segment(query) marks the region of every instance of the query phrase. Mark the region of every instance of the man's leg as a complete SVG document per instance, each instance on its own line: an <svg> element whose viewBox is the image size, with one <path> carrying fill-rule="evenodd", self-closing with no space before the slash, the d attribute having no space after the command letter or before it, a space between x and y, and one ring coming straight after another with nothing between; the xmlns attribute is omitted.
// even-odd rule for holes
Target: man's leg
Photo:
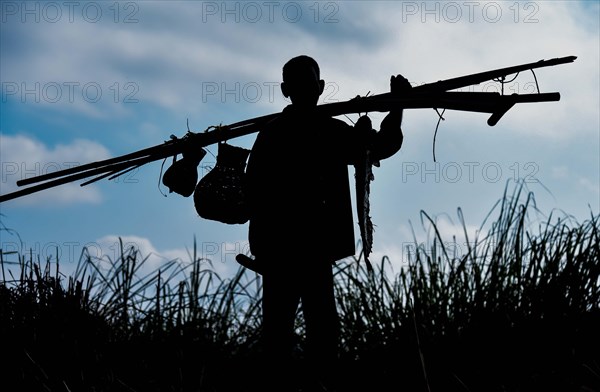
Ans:
<svg viewBox="0 0 600 392"><path fill-rule="evenodd" d="M338 351L339 324L334 293L332 265L324 261L307 271L302 287L302 308L306 324L307 354L309 365L316 372L316 376L321 380L334 379L336 375L336 370Z"/></svg>
<svg viewBox="0 0 600 392"><path fill-rule="evenodd" d="M273 263L269 260L263 275L263 298L262 302L263 316L263 339L265 351L265 359L267 384L275 387L279 390L284 390L284 385L289 385L292 377L291 366L291 356L294 339L294 329L295 317L300 298L293 273L290 277L289 268ZM274 262L287 262L287 260L278 260Z"/></svg>

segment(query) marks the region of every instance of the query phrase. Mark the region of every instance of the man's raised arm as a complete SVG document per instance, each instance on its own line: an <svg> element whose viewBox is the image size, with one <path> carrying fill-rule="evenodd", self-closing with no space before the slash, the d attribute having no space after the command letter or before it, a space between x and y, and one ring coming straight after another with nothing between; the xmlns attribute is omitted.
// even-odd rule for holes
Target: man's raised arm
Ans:
<svg viewBox="0 0 600 392"><path fill-rule="evenodd" d="M381 122L380 131L374 137L372 149L375 160L379 161L390 157L400 150L403 140L403 135L401 127L403 112L403 108L391 110ZM393 95L401 95L412 88L408 80L401 75L391 76L390 83L390 90Z"/></svg>

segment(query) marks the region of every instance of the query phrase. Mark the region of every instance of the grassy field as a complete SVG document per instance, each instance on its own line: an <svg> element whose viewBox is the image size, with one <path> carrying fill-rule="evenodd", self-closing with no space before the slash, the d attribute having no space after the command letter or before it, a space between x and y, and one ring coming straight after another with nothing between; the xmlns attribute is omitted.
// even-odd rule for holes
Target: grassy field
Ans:
<svg viewBox="0 0 600 392"><path fill-rule="evenodd" d="M336 268L336 289L341 326L338 390L403 391L600 391L600 216L590 212L589 219L578 223L564 214L547 216L541 220L532 194L517 186L513 192L504 194L482 225L490 228L478 238L468 238L469 249L458 255L451 239L441 238L433 219L423 212L421 217L433 227L429 245L415 243L409 262L398 272L390 273L390 260L383 258L370 274L360 258L341 261ZM0 336L4 361L0 382L17 386L13 391L232 391L261 390L260 355L261 277L241 268L233 278L223 279L214 273L209 262L194 255L185 263L174 261L149 274L141 275L145 259L135 248L122 248L118 260L99 259L83 254L73 276L62 276L58 260L36 260L27 255L19 255L18 276L7 275L8 266L3 254L0 290ZM303 367L303 322L300 312L297 323L296 365ZM291 381L300 388L307 382L299 376Z"/></svg>

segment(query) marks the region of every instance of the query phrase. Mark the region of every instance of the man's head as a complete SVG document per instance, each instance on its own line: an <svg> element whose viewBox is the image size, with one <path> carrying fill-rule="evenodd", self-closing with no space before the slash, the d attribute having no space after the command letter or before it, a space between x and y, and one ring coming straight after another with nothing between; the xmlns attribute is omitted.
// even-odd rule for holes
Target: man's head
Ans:
<svg viewBox="0 0 600 392"><path fill-rule="evenodd" d="M313 58L305 55L301 55L293 58L286 63L283 68L283 82L280 87L285 98L289 97L295 106L306 107L312 107L317 105L318 99L324 89L324 81L320 79L320 72L318 64Z"/></svg>

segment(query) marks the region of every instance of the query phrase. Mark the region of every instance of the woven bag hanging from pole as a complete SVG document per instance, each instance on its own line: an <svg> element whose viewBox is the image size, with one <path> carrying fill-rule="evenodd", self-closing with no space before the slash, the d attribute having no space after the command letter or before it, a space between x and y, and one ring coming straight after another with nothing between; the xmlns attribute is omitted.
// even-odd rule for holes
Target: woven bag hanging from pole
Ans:
<svg viewBox="0 0 600 392"><path fill-rule="evenodd" d="M223 142L218 144L218 152L215 167L198 182L194 192L194 202L197 213L203 218L229 224L242 224L248 221L248 209L244 187L245 183L245 169L250 150L230 145Z"/></svg>

